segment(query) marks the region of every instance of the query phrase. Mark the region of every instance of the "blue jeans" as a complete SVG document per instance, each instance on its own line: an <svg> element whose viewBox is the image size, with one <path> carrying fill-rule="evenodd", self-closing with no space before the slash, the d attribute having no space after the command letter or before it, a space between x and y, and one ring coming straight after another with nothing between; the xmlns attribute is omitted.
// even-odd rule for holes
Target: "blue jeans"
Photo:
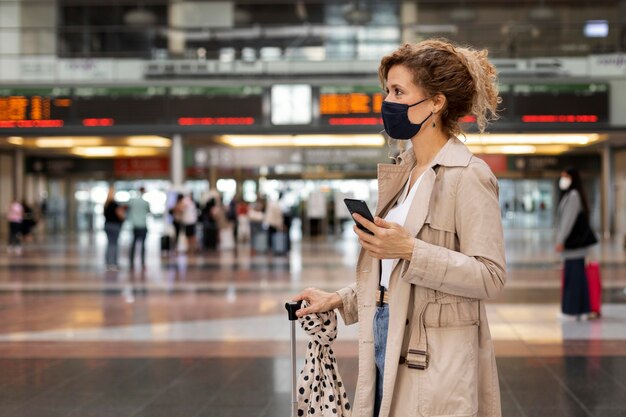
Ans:
<svg viewBox="0 0 626 417"><path fill-rule="evenodd" d="M107 246L105 256L106 266L118 266L118 240L122 225L121 223L106 223L104 228L107 236Z"/></svg>
<svg viewBox="0 0 626 417"><path fill-rule="evenodd" d="M383 393L383 388L384 366L388 331L389 315L389 308L388 304L384 304L377 307L374 318L374 337L375 361L377 370L376 381L376 389L374 413L374 417L378 417Z"/></svg>
<svg viewBox="0 0 626 417"><path fill-rule="evenodd" d="M141 245L140 253L142 266L145 266L145 243L147 232L147 228L133 228L133 240L131 245L130 256L130 265L131 269L134 266L135 250L138 241Z"/></svg>

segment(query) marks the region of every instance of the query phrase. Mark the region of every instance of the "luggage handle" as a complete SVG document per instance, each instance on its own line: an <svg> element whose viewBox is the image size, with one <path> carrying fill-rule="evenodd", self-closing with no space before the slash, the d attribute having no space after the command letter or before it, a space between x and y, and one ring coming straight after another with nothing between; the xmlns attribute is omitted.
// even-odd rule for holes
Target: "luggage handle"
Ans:
<svg viewBox="0 0 626 417"><path fill-rule="evenodd" d="M292 376L292 417L297 416L298 407L297 400L297 378L296 355L296 344L295 321L297 320L296 311L300 309L303 301L291 301L284 304L288 314L288 318L291 323L291 354Z"/></svg>
<svg viewBox="0 0 626 417"><path fill-rule="evenodd" d="M285 303L285 307L288 313L288 320L293 321L297 320L296 311L300 309L302 304L302 301L292 301Z"/></svg>

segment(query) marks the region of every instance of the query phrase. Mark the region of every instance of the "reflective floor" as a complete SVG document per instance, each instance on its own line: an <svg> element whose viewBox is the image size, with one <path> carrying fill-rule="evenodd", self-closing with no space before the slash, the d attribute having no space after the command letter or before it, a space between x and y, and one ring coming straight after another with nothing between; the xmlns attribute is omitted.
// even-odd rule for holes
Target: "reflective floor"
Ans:
<svg viewBox="0 0 626 417"><path fill-rule="evenodd" d="M0 255L0 416L290 416L289 324L282 304L298 291L311 285L332 290L351 283L358 245L348 230L342 237L296 240L288 257L255 255L244 245L233 251L191 254L160 254L157 232L149 234L147 269L128 270L129 235L122 234L119 271L107 271L103 263L105 239L103 233L42 239L25 247L22 255L8 254L4 246ZM626 255L619 242L605 241L589 257L601 263L604 288L603 318L595 321L559 321L560 261L552 250L551 231L511 231L507 232L508 283L501 296L487 305L500 373L504 416L626 416ZM341 325L335 347L343 378L352 397L356 379L356 326ZM298 353L303 354L307 336L298 332Z"/></svg>

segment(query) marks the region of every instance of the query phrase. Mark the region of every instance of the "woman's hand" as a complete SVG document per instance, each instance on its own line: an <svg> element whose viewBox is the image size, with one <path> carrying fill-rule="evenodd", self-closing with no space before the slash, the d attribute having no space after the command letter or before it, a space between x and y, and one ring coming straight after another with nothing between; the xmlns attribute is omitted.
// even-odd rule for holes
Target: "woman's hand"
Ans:
<svg viewBox="0 0 626 417"><path fill-rule="evenodd" d="M356 221L374 234L372 235L365 232L360 229L355 225L353 229L359 238L359 242L369 255L377 259L394 259L398 258L407 260L411 260L415 242L415 238L410 235L407 230L397 223L388 222L378 216L374 218L374 223L355 213L353 217Z"/></svg>
<svg viewBox="0 0 626 417"><path fill-rule="evenodd" d="M325 312L342 307L343 303L339 294L326 292L315 288L308 288L296 296L292 301L306 300L308 304L308 307L299 309L296 313L297 318L310 314L320 312Z"/></svg>

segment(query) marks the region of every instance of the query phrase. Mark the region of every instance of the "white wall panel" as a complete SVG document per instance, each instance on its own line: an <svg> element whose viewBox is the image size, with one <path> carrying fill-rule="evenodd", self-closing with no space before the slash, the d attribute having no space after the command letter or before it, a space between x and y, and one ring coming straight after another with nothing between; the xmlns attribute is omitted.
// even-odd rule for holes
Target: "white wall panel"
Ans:
<svg viewBox="0 0 626 417"><path fill-rule="evenodd" d="M4 240L4 236L7 236L7 226L5 220L8 207L13 198L13 158L11 154L0 154L0 220L0 235Z"/></svg>
<svg viewBox="0 0 626 417"><path fill-rule="evenodd" d="M614 80L610 82L610 89L609 120L611 125L622 126L626 126L626 80Z"/></svg>

